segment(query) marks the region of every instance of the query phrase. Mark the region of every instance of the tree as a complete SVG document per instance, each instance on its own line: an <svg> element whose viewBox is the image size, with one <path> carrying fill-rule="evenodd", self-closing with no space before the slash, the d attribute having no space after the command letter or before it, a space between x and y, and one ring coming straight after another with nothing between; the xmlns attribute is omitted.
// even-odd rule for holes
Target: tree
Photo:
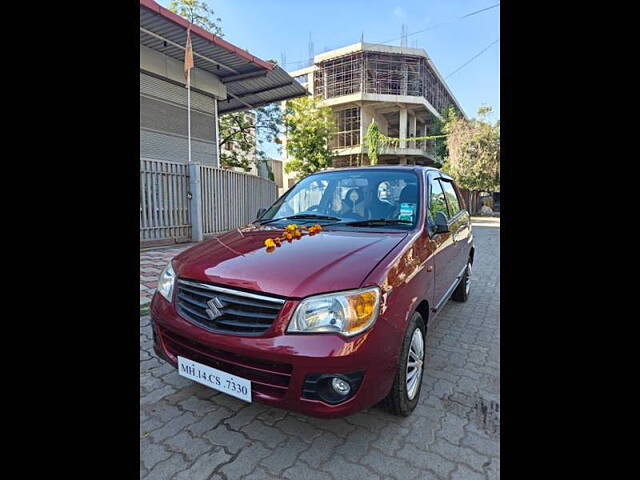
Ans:
<svg viewBox="0 0 640 480"><path fill-rule="evenodd" d="M444 135L445 133L444 129L447 124L454 121L457 116L457 111L451 104L448 109L444 109L440 113L441 119L436 118L433 134L435 136ZM434 141L434 146L435 160L441 164L444 164L449 155L447 143L447 138L436 138Z"/></svg>
<svg viewBox="0 0 640 480"><path fill-rule="evenodd" d="M448 157L442 169L450 174L456 181L460 187L473 191L485 191L494 192L500 190L500 126L498 121L494 124L490 123L487 118L492 111L490 106L482 106L478 111L479 118L468 121L463 118L449 118L442 130L448 135L447 140Z"/></svg>
<svg viewBox="0 0 640 480"><path fill-rule="evenodd" d="M220 23L222 22L221 18L214 18L215 13L208 6L204 1L192 0L171 0L169 6L169 10L185 18L191 22L220 37L224 37Z"/></svg>
<svg viewBox="0 0 640 480"><path fill-rule="evenodd" d="M301 97L287 102L284 120L287 133L286 151L294 158L286 164L285 169L288 173L295 172L298 178L331 166L332 162L332 153L329 147L329 141L335 130L334 118L330 108L321 106L318 100L313 97Z"/></svg>
<svg viewBox="0 0 640 480"><path fill-rule="evenodd" d="M250 171L253 165L266 160L267 156L263 149L266 143L279 143L279 137L283 120L280 106L275 103L253 110L231 113L220 116L219 131L220 163L223 168L241 168L245 171Z"/></svg>

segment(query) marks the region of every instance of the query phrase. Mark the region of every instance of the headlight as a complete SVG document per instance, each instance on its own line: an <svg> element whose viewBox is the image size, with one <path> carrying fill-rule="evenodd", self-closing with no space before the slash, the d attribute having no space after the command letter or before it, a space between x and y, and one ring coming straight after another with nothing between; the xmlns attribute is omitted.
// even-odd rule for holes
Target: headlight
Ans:
<svg viewBox="0 0 640 480"><path fill-rule="evenodd" d="M286 332L315 333L339 333L346 336L353 336L365 330L373 325L378 315L380 296L380 290L376 287L368 287L368 288L310 297L301 301L293 315Z"/></svg>
<svg viewBox="0 0 640 480"><path fill-rule="evenodd" d="M175 273L172 267L172 263L170 261L160 275L157 290L167 301L172 302L172 295L175 279Z"/></svg>

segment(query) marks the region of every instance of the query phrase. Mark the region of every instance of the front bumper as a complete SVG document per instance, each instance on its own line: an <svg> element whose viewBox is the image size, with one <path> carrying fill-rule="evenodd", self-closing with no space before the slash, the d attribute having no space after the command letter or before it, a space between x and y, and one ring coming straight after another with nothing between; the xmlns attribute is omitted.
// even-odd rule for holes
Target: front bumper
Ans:
<svg viewBox="0 0 640 480"><path fill-rule="evenodd" d="M155 293L150 310L154 334L154 349L157 355L177 368L177 355L179 355L250 380L252 384L252 396L254 401L318 417L333 418L352 414L376 404L386 396L391 387L396 366L396 351L390 327L381 316L377 319L375 327L352 338L346 338L336 334L284 334L291 314L297 305L298 301L287 301L283 307L271 330L261 337L248 337L214 333L197 326L179 316L174 307L159 295ZM303 392L305 380L321 374L338 374L349 375L361 371L362 377L355 393L342 403L332 405L319 399L303 398L310 396Z"/></svg>

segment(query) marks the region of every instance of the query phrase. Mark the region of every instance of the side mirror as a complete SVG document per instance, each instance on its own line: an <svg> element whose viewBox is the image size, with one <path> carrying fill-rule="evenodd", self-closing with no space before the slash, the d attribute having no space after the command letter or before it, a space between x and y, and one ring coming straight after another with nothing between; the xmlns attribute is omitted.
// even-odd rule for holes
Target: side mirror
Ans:
<svg viewBox="0 0 640 480"><path fill-rule="evenodd" d="M434 233L445 233L449 232L448 221L446 216L442 212L438 212L436 213L435 224L435 228Z"/></svg>
<svg viewBox="0 0 640 480"><path fill-rule="evenodd" d="M267 209L265 208L260 208L257 213L257 215L256 219L262 218L260 217L265 213Z"/></svg>

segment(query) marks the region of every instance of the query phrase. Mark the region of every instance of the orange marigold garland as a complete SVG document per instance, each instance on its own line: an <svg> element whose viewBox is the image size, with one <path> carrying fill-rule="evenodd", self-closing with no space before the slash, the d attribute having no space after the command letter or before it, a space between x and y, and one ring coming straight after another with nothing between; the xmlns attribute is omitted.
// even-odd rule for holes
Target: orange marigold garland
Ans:
<svg viewBox="0 0 640 480"><path fill-rule="evenodd" d="M309 227L301 226L299 227L294 224L290 224L285 229L283 233L280 237L268 238L265 240L264 244L268 252L272 252L276 246L280 248L282 240L285 240L290 243L295 239L301 239L304 235L301 230L306 230L309 236L313 236L322 230L322 227L318 224Z"/></svg>

